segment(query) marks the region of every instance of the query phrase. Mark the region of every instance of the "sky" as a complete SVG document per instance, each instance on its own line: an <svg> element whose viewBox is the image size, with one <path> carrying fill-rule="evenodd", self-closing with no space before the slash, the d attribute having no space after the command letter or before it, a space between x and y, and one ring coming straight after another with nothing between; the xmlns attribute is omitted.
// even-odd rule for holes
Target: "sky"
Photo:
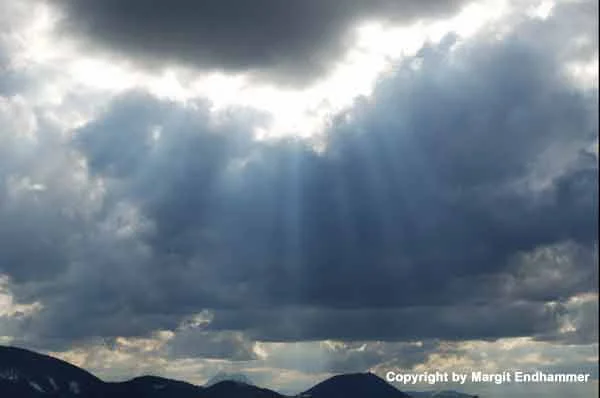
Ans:
<svg viewBox="0 0 600 398"><path fill-rule="evenodd" d="M474 1L360 0L255 0L251 1L133 0L0 0L0 342L45 352L70 361L109 381L150 373L202 384L218 372L242 372L259 385L294 393L341 372L402 372L535 370L592 373L593 382L568 386L544 385L398 386L407 390L449 387L493 397L592 397L598 392L598 3L592 0L488 0Z"/></svg>

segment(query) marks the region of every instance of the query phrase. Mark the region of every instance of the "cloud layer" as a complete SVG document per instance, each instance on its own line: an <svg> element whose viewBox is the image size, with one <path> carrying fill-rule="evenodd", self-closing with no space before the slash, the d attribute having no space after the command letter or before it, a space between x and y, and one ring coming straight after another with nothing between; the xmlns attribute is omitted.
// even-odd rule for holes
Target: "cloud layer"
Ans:
<svg viewBox="0 0 600 398"><path fill-rule="evenodd" d="M397 23L444 15L456 10L462 1L368 0L329 1L309 0L297 0L282 2L277 0L227 1L210 0L201 2L189 0L155 1L151 4L140 0L124 2L116 0L102 1L56 0L66 14L62 28L67 34L82 33L106 50L121 53L150 65L161 66L170 63L236 72L249 72L290 83L302 83L324 74L351 44L352 28L357 22L386 19Z"/></svg>

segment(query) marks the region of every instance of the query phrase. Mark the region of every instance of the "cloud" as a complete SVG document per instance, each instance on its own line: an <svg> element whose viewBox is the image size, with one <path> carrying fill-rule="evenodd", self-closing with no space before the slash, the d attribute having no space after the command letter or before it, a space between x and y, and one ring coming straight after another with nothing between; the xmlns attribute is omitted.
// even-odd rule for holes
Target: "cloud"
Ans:
<svg viewBox="0 0 600 398"><path fill-rule="evenodd" d="M172 358L209 358L221 359L225 358L234 361L248 361L258 359L253 350L253 343L247 339L244 335L238 332L231 332L217 333L191 329L179 331L169 343L167 350L167 355Z"/></svg>
<svg viewBox="0 0 600 398"><path fill-rule="evenodd" d="M324 340L409 342L422 339L453 341L525 336L551 340L588 342L594 330L587 321L588 309L570 310L575 333L566 337L559 332L565 323L565 303L572 297L597 292L597 155L588 150L597 139L597 93L576 89L565 75L563 53L548 52L549 42L537 42L528 22L501 38L492 30L461 43L451 36L401 63L379 83L371 97L361 99L330 122L322 152L300 140L257 141L252 132L268 118L252 110L236 108L213 114L205 100L193 100L184 104L162 100L137 90L115 97L106 108L68 134L19 96L0 99L0 126L0 234L0 270L11 278L11 291L18 303L42 302L43 308L21 325L21 340L59 350L95 338L146 337L158 330L176 331L189 316L207 310L213 317L204 330L179 331L171 344L171 354L250 359L252 341L293 341ZM89 10L117 3L82 2L70 4L86 25ZM333 369L344 369L343 359Z"/></svg>
<svg viewBox="0 0 600 398"><path fill-rule="evenodd" d="M515 261L511 274L503 283L505 291L510 295L536 301L549 301L556 300L565 301L577 294L579 289L590 280L594 280L598 277L597 258L597 250L586 250L572 244L565 244L548 247L541 247L534 251L522 256Z"/></svg>
<svg viewBox="0 0 600 398"><path fill-rule="evenodd" d="M145 94L133 92L114 102L107 112L112 118L89 122L75 137L61 136L40 122L44 119L24 105L31 113L24 112L23 120L13 118L14 130L6 123L7 155L3 158L7 187L0 214L5 222L1 223L0 231L11 244L3 249L0 263L3 272L11 277L13 293L19 302L33 302L43 297L43 310L23 326L19 339L31 345L63 349L74 341L81 342L95 336L108 337L147 335L156 329L174 330L183 318L196 311L199 302L208 307L220 306L229 301L227 291L217 291L218 285L206 284L206 292L196 281L210 275L208 267L186 266L190 260L180 247L169 254L169 242L157 242L155 231L159 223L170 221L169 214L151 219L139 208L142 195L147 201L148 211L155 208L169 190L168 184L189 179L190 183L199 183L194 176L185 176L190 169L173 155L184 149L192 156L203 147L214 154L204 161L206 165L227 163L228 154L221 159L218 152L233 136L232 127L239 129L239 143L248 143L251 135L244 126L250 124L251 112L244 118L244 111L235 112L230 121L210 118L206 103L195 104L193 109L181 109L173 103L162 103ZM122 159L137 154L146 162L144 155L154 156L156 170L145 162L143 170L137 171L135 159L122 164ZM164 191L156 192L157 176L172 166L172 176L161 175ZM94 147L84 165L75 149L83 149ZM113 153L114 143L119 137L129 141L121 141L122 153ZM120 183L126 176L139 178L135 186ZM154 143L157 126L163 129L165 138ZM31 131L29 139L19 134L26 126ZM122 125L134 112L140 112L128 125ZM202 200L204 193L198 192L190 201ZM48 147L56 150L42 154ZM210 187L210 176L205 179ZM228 135L218 134L227 130Z"/></svg>
<svg viewBox="0 0 600 398"><path fill-rule="evenodd" d="M439 342L431 341L409 343L403 342L368 342L310 341L303 342L269 343L256 343L263 355L255 366L269 368L296 371L311 375L363 372L380 364L394 362L393 366L411 369L416 364L424 362L430 354L437 351L440 347Z"/></svg>
<svg viewBox="0 0 600 398"><path fill-rule="evenodd" d="M88 206L93 206L93 200L86 200L88 186L83 186L77 169L72 169L71 165L77 156L67 150L57 127L38 113L21 96L0 97L0 189L0 238L5 243L0 250L0 268L18 282L51 279L63 271L68 260L69 237L85 228ZM42 129L44 134L37 134Z"/></svg>
<svg viewBox="0 0 600 398"><path fill-rule="evenodd" d="M556 341L565 344L593 344L598 342L598 295L580 295L556 304L559 314L559 319L561 326L558 330L546 335L537 336L540 341Z"/></svg>
<svg viewBox="0 0 600 398"><path fill-rule="evenodd" d="M4 1L0 2L0 96L9 96L17 94L21 92L29 81L28 71L28 65L24 65L17 62L13 59L15 53L22 49L22 43L23 39L22 34L30 21L32 12L35 13L30 0L19 2L12 2Z"/></svg>
<svg viewBox="0 0 600 398"><path fill-rule="evenodd" d="M351 29L358 21L379 19L402 23L445 15L456 10L463 1L363 0L335 1L303 0L284 3L274 0L232 1L205 1L199 2L188 0L146 2L139 0L124 2L113 0L106 1L54 0L65 15L60 30L70 36L82 34L94 44L99 44L100 48L132 58L146 65L163 66L170 63L231 72L251 72L269 80L297 83L305 82L325 73L351 44Z"/></svg>
<svg viewBox="0 0 600 398"><path fill-rule="evenodd" d="M475 305L459 304L452 306L437 305L429 307L415 306L385 309L376 308L354 309L337 309L273 310L217 311L213 323L208 327L213 330L246 330L253 339L264 341L293 341L335 339L345 341L413 341L421 339L468 340L537 335L546 331L554 331L558 326L557 315L552 308L548 308L542 303L513 303L501 305L497 304Z"/></svg>

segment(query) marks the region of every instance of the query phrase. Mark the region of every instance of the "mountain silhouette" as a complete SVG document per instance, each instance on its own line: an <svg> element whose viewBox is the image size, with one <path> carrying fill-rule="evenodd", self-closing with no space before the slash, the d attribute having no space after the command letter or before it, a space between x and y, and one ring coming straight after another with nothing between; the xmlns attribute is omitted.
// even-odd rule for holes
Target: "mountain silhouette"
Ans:
<svg viewBox="0 0 600 398"><path fill-rule="evenodd" d="M7 398L287 398L292 398L268 389L258 387L241 380L222 380L206 386L197 386L186 382L153 376L144 376L121 382L105 382L90 373L67 362L45 355L20 348L0 346L0 398ZM358 373L334 376L293 397L298 398L410 398L411 396L397 389L372 373Z"/></svg>
<svg viewBox="0 0 600 398"><path fill-rule="evenodd" d="M106 383L99 389L105 397L124 398L174 398L178 397L185 398L203 398L208 396L204 394L203 388L189 383L153 376L141 376L128 381L117 383Z"/></svg>
<svg viewBox="0 0 600 398"><path fill-rule="evenodd" d="M372 373L358 373L356 374L349 374L334 376L314 386L300 395L303 398L337 398L335 397L346 398L410 398L410 396L400 391Z"/></svg>
<svg viewBox="0 0 600 398"><path fill-rule="evenodd" d="M0 347L0 397L20 397L24 398L35 397L79 397L84 396L92 398L101 397L97 394L104 383L99 379L91 374L67 362L19 348L9 347Z"/></svg>
<svg viewBox="0 0 600 398"><path fill-rule="evenodd" d="M218 398L283 398L284 396L276 392L236 381L226 380L217 383L205 389L203 397Z"/></svg>

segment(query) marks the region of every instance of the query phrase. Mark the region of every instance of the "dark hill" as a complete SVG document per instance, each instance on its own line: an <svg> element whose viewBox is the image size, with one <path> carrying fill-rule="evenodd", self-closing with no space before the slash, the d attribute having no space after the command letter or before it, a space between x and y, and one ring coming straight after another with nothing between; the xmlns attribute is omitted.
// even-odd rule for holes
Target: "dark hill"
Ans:
<svg viewBox="0 0 600 398"><path fill-rule="evenodd" d="M398 390L377 376L371 373L360 373L356 374L350 374L334 376L318 384L301 394L302 397L319 398L410 398L410 396Z"/></svg>
<svg viewBox="0 0 600 398"><path fill-rule="evenodd" d="M64 361L20 348L10 347L0 347L0 396L25 398L34 397L79 397L83 396L92 398L101 397L100 390L104 383L93 375L79 368Z"/></svg>
<svg viewBox="0 0 600 398"><path fill-rule="evenodd" d="M284 396L268 389L264 389L247 384L236 381L221 381L205 389L206 397L215 398L271 398L283 398Z"/></svg>
<svg viewBox="0 0 600 398"><path fill-rule="evenodd" d="M153 376L141 376L128 381L117 383L105 383L103 390L107 397L116 398L174 398L202 398L207 397L204 392L204 388L185 382L179 381Z"/></svg>

